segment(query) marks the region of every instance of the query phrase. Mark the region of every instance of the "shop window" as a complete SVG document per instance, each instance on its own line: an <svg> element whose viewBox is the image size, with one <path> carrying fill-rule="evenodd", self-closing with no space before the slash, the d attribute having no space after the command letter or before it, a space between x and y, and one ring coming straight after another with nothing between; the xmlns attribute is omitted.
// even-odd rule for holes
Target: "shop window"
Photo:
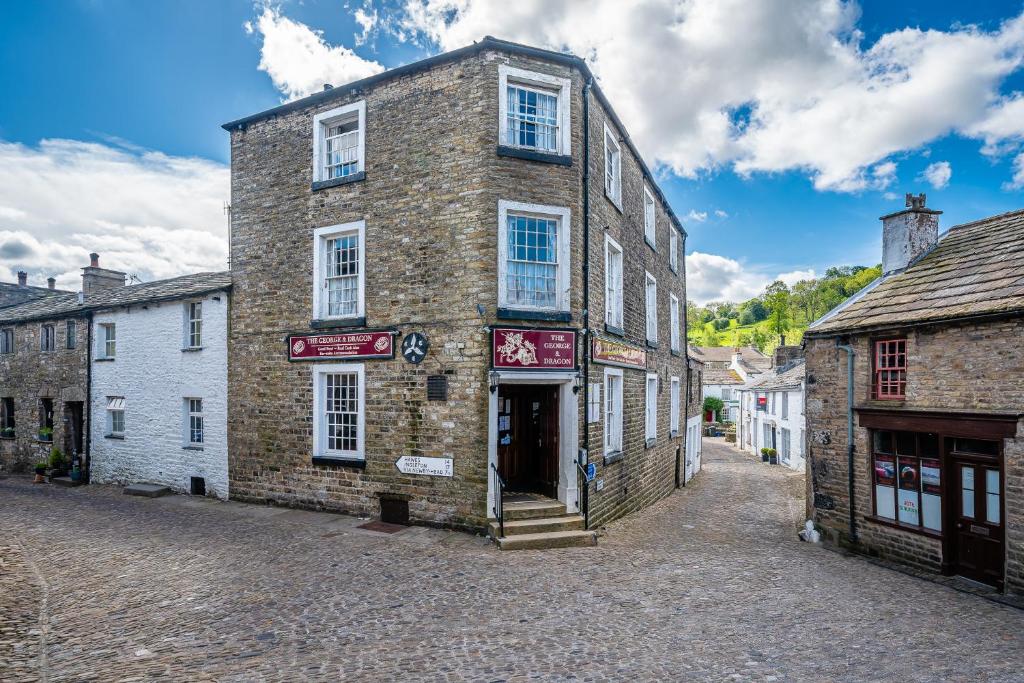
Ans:
<svg viewBox="0 0 1024 683"><path fill-rule="evenodd" d="M876 517L894 521L902 526L941 532L942 500L941 496L942 470L938 435L926 433L877 431L872 434L872 452L875 507Z"/></svg>
<svg viewBox="0 0 1024 683"><path fill-rule="evenodd" d="M906 339L893 339L875 342L874 369L874 392L875 398L883 400L898 400L905 399L907 371Z"/></svg>

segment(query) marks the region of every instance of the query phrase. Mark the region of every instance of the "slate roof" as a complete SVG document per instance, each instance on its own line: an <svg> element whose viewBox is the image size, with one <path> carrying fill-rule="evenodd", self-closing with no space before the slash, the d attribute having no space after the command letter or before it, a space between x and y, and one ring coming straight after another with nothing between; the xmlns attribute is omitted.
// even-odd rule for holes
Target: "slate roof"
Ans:
<svg viewBox="0 0 1024 683"><path fill-rule="evenodd" d="M902 272L884 277L866 292L855 296L813 324L806 332L806 336L821 336L847 331L876 329L1005 313L1024 314L1024 210L1018 210L952 228L942 236L932 251Z"/></svg>
<svg viewBox="0 0 1024 683"><path fill-rule="evenodd" d="M227 289L231 288L231 275L229 271L197 273L178 277L99 291L87 297L83 304L79 304L78 293L62 293L0 309L0 323L8 323L64 317L90 311L171 300Z"/></svg>
<svg viewBox="0 0 1024 683"><path fill-rule="evenodd" d="M802 360L782 372L774 372L750 385L749 390L767 391L794 388L799 388L805 377L805 362Z"/></svg>
<svg viewBox="0 0 1024 683"><path fill-rule="evenodd" d="M752 364L756 367L760 364L766 362L769 368L771 364L771 359L763 354L754 347L748 346L736 348L731 346L711 347L705 347L689 345L689 355L703 362L731 362L734 352L739 350L742 360Z"/></svg>
<svg viewBox="0 0 1024 683"><path fill-rule="evenodd" d="M741 385L745 383L744 381L734 370L721 368L705 367L703 374L702 383L705 385Z"/></svg>
<svg viewBox="0 0 1024 683"><path fill-rule="evenodd" d="M30 286L23 286L16 283L0 282L0 307L6 307L20 304L27 301L62 294L67 294L66 290L49 289L48 287Z"/></svg>

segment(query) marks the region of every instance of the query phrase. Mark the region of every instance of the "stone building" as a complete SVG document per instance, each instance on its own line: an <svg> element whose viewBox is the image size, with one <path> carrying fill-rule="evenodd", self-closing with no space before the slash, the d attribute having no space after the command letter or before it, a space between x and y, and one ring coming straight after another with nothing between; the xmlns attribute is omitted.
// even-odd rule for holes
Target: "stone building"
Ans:
<svg viewBox="0 0 1024 683"><path fill-rule="evenodd" d="M907 209L883 217L883 276L815 323L805 332L810 513L833 541L932 572L962 576L1015 593L1024 593L1024 385L1024 279L1020 265L1024 256L1024 210L956 226L938 237L939 212L926 208L924 196L907 196Z"/></svg>
<svg viewBox="0 0 1024 683"><path fill-rule="evenodd" d="M801 471L805 470L805 419L804 415L805 393L804 389L805 371L802 348L797 346L780 346L775 349L771 370L739 389L739 418L737 424L737 444L741 449L759 457L762 447L777 450L779 464Z"/></svg>
<svg viewBox="0 0 1024 683"><path fill-rule="evenodd" d="M724 421L738 422L740 410L740 389L752 384L772 368L772 359L768 357L752 346L738 347L702 347L689 345L689 355L701 362L704 370L702 390L703 397L713 397L722 399L724 406L720 419ZM707 421L714 421L714 416L706 415Z"/></svg>
<svg viewBox="0 0 1024 683"><path fill-rule="evenodd" d="M562 530L562 542L593 542L578 511L595 526L649 504L672 492L684 462L684 408L680 400L687 369L682 336L685 233L582 59L487 38L470 46L304 98L227 124L232 150L232 264L235 286L230 325L229 384L232 406L229 423L231 493L235 498L364 513L428 524L478 529L499 518L538 514L559 519L547 526ZM526 522L508 528L519 533L538 530ZM593 482L580 480L591 466Z"/></svg>
<svg viewBox="0 0 1024 683"><path fill-rule="evenodd" d="M685 409L685 414L687 418L685 458L685 465L683 475L684 484L692 479L700 471L701 467L703 409L702 387L703 375L703 364L693 358L688 358L687 393L687 405Z"/></svg>
<svg viewBox="0 0 1024 683"><path fill-rule="evenodd" d="M55 289L56 280L52 277L48 278L46 287L37 286L28 284L28 273L20 270L17 274L18 279L17 283L0 282L0 308L14 305L56 294L65 294L68 292Z"/></svg>

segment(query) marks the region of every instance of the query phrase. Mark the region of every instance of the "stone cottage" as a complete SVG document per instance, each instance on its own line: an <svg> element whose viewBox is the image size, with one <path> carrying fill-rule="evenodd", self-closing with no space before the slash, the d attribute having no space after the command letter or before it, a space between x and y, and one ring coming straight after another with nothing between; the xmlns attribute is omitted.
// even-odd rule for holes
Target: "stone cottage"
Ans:
<svg viewBox="0 0 1024 683"><path fill-rule="evenodd" d="M720 420L738 423L740 410L739 391L753 383L772 368L772 359L751 346L737 347L704 347L689 345L689 355L703 364L703 375L702 396L720 398L723 402L724 406ZM714 421L714 416L704 415L708 421Z"/></svg>
<svg viewBox="0 0 1024 683"><path fill-rule="evenodd" d="M230 325L230 473L232 497L378 515L387 519L477 529L494 522L504 546L594 542L583 526L603 523L669 495L685 462L683 391L688 377L683 341L685 232L585 63L577 57L487 38L473 45L324 91L224 125L232 136L232 264L235 286ZM530 516L547 518L546 524L510 520Z"/></svg>
<svg viewBox="0 0 1024 683"><path fill-rule="evenodd" d="M805 367L802 348L798 346L780 346L775 349L772 369L738 390L740 409L737 427L737 444L741 449L759 457L762 448L772 448L778 453L778 463L802 472L805 468L805 439L804 396Z"/></svg>
<svg viewBox="0 0 1024 683"><path fill-rule="evenodd" d="M938 236L939 212L925 207L925 196L907 196L907 209L882 217L884 276L815 323L806 332L807 429L810 452L808 467L810 513L832 541L932 572L966 577L1011 592L1024 594L1024 343L1024 211L1017 211L954 227Z"/></svg>

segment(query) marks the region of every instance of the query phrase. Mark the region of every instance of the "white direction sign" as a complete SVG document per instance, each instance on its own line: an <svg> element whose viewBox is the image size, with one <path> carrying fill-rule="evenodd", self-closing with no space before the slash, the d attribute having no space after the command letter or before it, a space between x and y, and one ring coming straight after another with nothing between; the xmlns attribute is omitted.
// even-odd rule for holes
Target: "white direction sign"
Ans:
<svg viewBox="0 0 1024 683"><path fill-rule="evenodd" d="M449 477L453 477L453 459L449 458L431 457L403 455L397 460L395 464L399 471L406 474Z"/></svg>

